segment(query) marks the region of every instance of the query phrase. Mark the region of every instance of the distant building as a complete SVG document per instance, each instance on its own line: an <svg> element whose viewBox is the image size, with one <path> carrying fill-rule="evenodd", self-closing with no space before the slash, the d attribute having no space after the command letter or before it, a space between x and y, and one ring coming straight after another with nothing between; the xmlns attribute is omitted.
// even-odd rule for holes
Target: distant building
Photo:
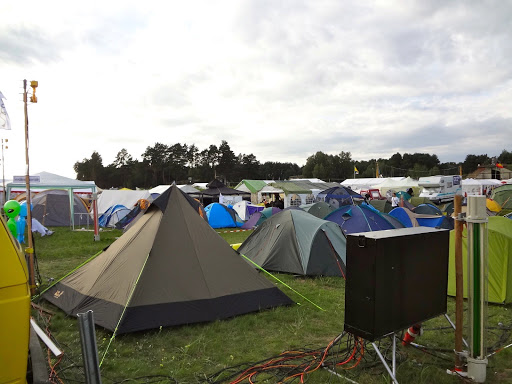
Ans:
<svg viewBox="0 0 512 384"><path fill-rule="evenodd" d="M489 179L506 180L512 178L512 170L505 168L498 168L494 165L479 165L477 170L468 175L467 178L478 179Z"/></svg>

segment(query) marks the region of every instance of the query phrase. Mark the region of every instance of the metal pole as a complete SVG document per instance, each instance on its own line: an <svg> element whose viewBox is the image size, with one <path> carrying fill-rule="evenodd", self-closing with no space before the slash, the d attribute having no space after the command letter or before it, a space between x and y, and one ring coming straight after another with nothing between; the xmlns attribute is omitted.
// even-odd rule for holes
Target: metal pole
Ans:
<svg viewBox="0 0 512 384"><path fill-rule="evenodd" d="M462 247L462 241L463 223L460 217L462 202L462 195L456 195L454 201L455 229L454 227L455 243L455 273L456 291L455 314L455 369L462 369L463 363L460 357L460 352L462 352L463 326L463 308L464 304L463 289L463 270Z"/></svg>
<svg viewBox="0 0 512 384"><path fill-rule="evenodd" d="M86 381L87 384L101 384L101 378L97 348L94 323L93 311L90 310L85 313L78 313L77 315L79 323L80 336Z"/></svg>
<svg viewBox="0 0 512 384"><path fill-rule="evenodd" d="M398 384L398 382L395 376L392 371L389 367L386 361L380 351L377 345L373 342L372 341L372 346L373 346L378 356L382 362L388 373L390 375L393 382L393 383Z"/></svg>
<svg viewBox="0 0 512 384"><path fill-rule="evenodd" d="M393 376L396 377L396 336L393 332L392 340L393 338L392 351L392 368Z"/></svg>
<svg viewBox="0 0 512 384"><path fill-rule="evenodd" d="M487 285L487 231L486 196L468 196L468 212L466 220L468 224L468 248L469 262L468 285L470 341L470 353L468 357L468 376L476 382L485 382L486 376L486 368L488 361L486 357L486 339L485 335L486 317Z"/></svg>
<svg viewBox="0 0 512 384"><path fill-rule="evenodd" d="M96 192L92 192L92 201L93 207L92 205L93 210L94 226L94 241L100 241L99 229L98 216L97 201L98 197Z"/></svg>
<svg viewBox="0 0 512 384"><path fill-rule="evenodd" d="M26 192L27 216L28 246L24 251L28 254L29 276L30 292L32 296L36 293L34 261L34 253L32 235L32 224L30 187L29 166L29 145L28 122L27 93L27 80L23 79L23 85L24 91L23 96L25 120L25 144L26 166L26 174L25 176Z"/></svg>

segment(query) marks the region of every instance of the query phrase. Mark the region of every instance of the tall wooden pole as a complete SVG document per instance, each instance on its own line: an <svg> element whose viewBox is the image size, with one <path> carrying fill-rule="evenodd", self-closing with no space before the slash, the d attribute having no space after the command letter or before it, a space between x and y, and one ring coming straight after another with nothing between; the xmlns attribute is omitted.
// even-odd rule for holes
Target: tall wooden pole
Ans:
<svg viewBox="0 0 512 384"><path fill-rule="evenodd" d="M5 139L5 141L2 137L1 141L2 149L1 157L2 165L2 170L3 190L3 204L4 202L4 205L7 200L6 190L5 181L5 171L4 162L5 164L4 158L4 140L6 144L8 141L8 139ZM7 150L7 146L5 146L5 147Z"/></svg>
<svg viewBox="0 0 512 384"><path fill-rule="evenodd" d="M462 240L463 222L459 218L459 214L461 213L462 199L462 195L456 195L454 201L455 229L454 227L455 241L455 273L456 291L455 314L455 369L461 371L463 367L463 363L460 357L460 352L462 352L463 332L463 307L464 303L463 298L463 270L462 247Z"/></svg>
<svg viewBox="0 0 512 384"><path fill-rule="evenodd" d="M23 82L24 91L23 96L25 120L25 144L26 166L26 173L25 177L26 189L27 221L28 241L28 247L24 250L28 256L29 276L30 289L31 295L34 295L36 286L35 283L34 252L32 236L31 198L30 193L29 161L29 146L28 123L27 93L27 82L26 78Z"/></svg>

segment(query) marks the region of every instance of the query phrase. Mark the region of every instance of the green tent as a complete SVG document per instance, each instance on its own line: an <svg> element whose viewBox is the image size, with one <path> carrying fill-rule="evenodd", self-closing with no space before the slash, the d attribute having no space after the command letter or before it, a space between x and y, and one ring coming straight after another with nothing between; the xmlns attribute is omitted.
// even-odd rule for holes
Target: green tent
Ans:
<svg viewBox="0 0 512 384"><path fill-rule="evenodd" d="M426 197L420 197L412 196L410 200L410 203L415 206L417 206L421 204L433 204L433 201Z"/></svg>
<svg viewBox="0 0 512 384"><path fill-rule="evenodd" d="M370 205L372 206L381 212L385 213L389 213L392 209L391 203L387 200L383 200L373 199L371 200L370 201Z"/></svg>
<svg viewBox="0 0 512 384"><path fill-rule="evenodd" d="M317 202L312 204L309 204L301 205L300 208L318 218L322 219L336 209L331 205L329 203L322 201Z"/></svg>
<svg viewBox="0 0 512 384"><path fill-rule="evenodd" d="M512 209L512 184L506 184L493 189L491 195L491 199L496 201L503 209Z"/></svg>
<svg viewBox="0 0 512 384"><path fill-rule="evenodd" d="M508 303L512 302L512 220L504 217L496 216L488 217L488 250L489 270L488 274L489 278L488 295L489 302L498 303ZM455 233L451 230L450 237L450 255L449 268L448 295L455 296ZM464 284L464 297L467 298L467 231L464 227L462 245Z"/></svg>
<svg viewBox="0 0 512 384"><path fill-rule="evenodd" d="M255 263L265 269L273 271L312 276L320 275L327 276L345 276L346 240L340 227L335 223L323 220L301 210L286 210L276 215L273 215L259 226L243 243L237 251L245 255Z"/></svg>

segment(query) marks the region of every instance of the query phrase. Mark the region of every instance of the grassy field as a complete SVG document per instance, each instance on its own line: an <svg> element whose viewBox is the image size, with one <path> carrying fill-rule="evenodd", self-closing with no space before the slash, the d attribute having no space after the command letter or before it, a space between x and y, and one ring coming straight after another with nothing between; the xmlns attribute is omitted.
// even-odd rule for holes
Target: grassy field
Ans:
<svg viewBox="0 0 512 384"><path fill-rule="evenodd" d="M311 373L303 378L310 383L344 383L348 381L320 368L313 371L328 344L343 332L344 310L344 280L339 278L305 278L280 273L275 276L324 310L321 310L271 277L266 276L297 303L292 306L278 308L211 323L180 326L117 336L108 347L112 334L99 327L96 328L97 343L103 383L133 382L137 383L162 382L179 383L232 382L244 369L287 351L299 351L301 356L308 356ZM425 333L416 341L430 348L424 351L410 347L397 346L397 378L400 383L454 383L462 380L446 374L446 368L453 368L454 334L445 318L441 316L424 323ZM110 244L123 233L117 230L101 232L101 240L95 243L92 232L53 228L55 234L49 237L35 237L35 246L42 285L41 290L71 271ZM63 383L85 382L77 319L68 316L48 302L35 298L34 302L45 310L33 309L33 316L41 327L47 327L65 353L61 360L51 359L53 369ZM355 367L355 360L337 369L339 374L357 383L390 383L390 378L370 347ZM488 311L489 345L493 350L509 344L512 321L511 306L490 305ZM487 373L487 383L512 383L512 348L507 348L490 357ZM352 344L347 353L348 337L344 336L339 345L332 349L329 358L341 361L353 351ZM216 230L230 244L242 242L251 232L227 232ZM270 371L253 378L253 382L276 383L280 378ZM380 348L390 358L390 339L383 339ZM454 321L454 300L448 297L448 314ZM297 378L285 382L300 382Z"/></svg>

